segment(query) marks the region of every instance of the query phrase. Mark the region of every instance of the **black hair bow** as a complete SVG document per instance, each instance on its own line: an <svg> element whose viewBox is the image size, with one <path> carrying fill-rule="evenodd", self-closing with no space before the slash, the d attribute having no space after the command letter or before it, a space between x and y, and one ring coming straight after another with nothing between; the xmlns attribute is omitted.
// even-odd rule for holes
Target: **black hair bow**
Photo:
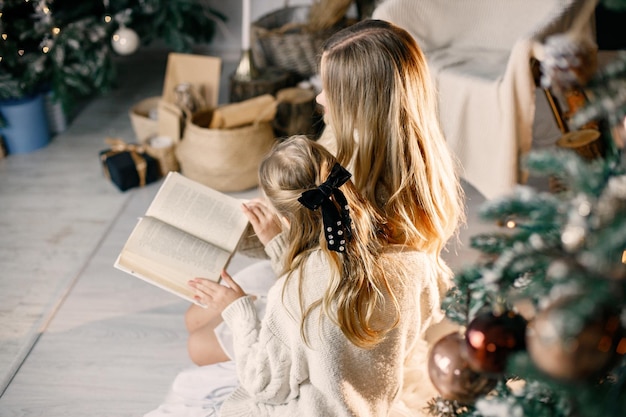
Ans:
<svg viewBox="0 0 626 417"><path fill-rule="evenodd" d="M352 235L348 204L344 194L339 187L347 182L351 177L351 173L349 172L338 163L335 163L326 181L316 188L304 192L298 200L302 205L311 210L316 210L321 206L324 227L324 231L327 241L327 245L328 249L338 252L344 252L346 242L351 239ZM331 201L331 196L334 198L335 202Z"/></svg>

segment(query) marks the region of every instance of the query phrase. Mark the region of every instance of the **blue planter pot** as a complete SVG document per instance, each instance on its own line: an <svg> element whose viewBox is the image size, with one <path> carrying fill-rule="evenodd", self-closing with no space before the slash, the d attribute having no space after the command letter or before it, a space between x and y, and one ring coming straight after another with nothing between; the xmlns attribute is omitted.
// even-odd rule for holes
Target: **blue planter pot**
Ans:
<svg viewBox="0 0 626 417"><path fill-rule="evenodd" d="M47 118L46 114L44 97L41 94L34 97L30 97L22 99L5 101L0 101L0 112L6 123L6 127L0 128L0 132L6 145L8 154L19 154L28 153L46 146L50 140L50 136Z"/></svg>

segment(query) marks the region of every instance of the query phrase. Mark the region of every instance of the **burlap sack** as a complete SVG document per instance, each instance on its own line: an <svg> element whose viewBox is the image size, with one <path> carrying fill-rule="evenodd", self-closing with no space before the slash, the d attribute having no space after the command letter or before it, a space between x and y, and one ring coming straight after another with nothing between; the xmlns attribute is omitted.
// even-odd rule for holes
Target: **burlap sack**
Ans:
<svg viewBox="0 0 626 417"><path fill-rule="evenodd" d="M213 110L209 109L197 112L187 121L182 140L176 147L176 156L179 162L182 174L192 179L223 192L230 192L247 190L258 185L258 170L261 160L271 148L276 141L271 122L259 122L237 128L227 129L212 129L202 126L209 126Z"/></svg>

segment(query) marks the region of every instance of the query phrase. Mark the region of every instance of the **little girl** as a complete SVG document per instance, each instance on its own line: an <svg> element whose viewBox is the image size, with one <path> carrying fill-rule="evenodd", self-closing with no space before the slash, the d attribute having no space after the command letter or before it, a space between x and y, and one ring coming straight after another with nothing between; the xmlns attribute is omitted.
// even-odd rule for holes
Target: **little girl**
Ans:
<svg viewBox="0 0 626 417"><path fill-rule="evenodd" d="M436 394L427 377L424 332L431 322L441 320L440 301L450 282L450 276L441 273L438 256L403 245L389 243L389 224L358 191L350 180L351 176L324 147L308 139L297 136L278 144L262 163L260 169L260 183L269 203L251 202L244 209L280 276L268 293L263 322L258 317L259 301L246 294L225 271L222 275L225 286L200 277L191 281L198 300L219 311L233 335L233 353L239 385L223 403L220 416L386 416L400 408L406 360L419 361L423 405ZM274 218L281 218L283 232L275 236Z"/></svg>

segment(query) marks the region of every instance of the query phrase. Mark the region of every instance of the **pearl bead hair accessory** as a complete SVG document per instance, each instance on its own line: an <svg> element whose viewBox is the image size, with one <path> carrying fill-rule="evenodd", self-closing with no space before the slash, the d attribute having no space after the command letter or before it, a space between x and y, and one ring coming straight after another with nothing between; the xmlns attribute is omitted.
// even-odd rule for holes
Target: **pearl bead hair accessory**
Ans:
<svg viewBox="0 0 626 417"><path fill-rule="evenodd" d="M346 246L346 242L350 240L352 236L351 225L351 219L349 215L349 207L345 196L339 187L349 180L352 175L348 171L339 164L335 163L326 181L315 189L305 191L298 200L303 206L314 211L321 207L324 226L324 231L327 242L328 249L341 253L345 252Z"/></svg>

